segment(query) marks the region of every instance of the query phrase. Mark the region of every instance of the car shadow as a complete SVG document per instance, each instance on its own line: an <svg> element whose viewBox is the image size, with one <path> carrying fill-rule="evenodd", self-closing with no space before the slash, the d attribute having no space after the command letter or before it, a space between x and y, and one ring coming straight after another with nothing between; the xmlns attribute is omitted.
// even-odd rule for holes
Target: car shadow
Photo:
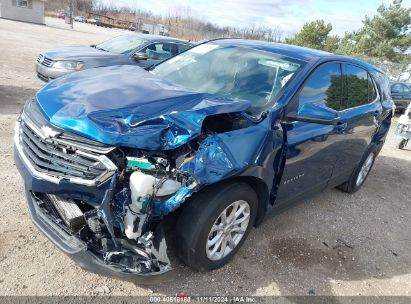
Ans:
<svg viewBox="0 0 411 304"><path fill-rule="evenodd" d="M279 295L285 296L350 294L355 295L401 294L401 286L398 291L381 289L381 285L374 290L372 285L374 281L411 273L411 238L408 233L411 229L411 200L408 194L404 192L404 183L411 181L411 161L388 156L380 155L377 159L373 169L362 189L356 193L350 195L336 189L328 190L264 222L260 227L253 229L244 245L230 263L223 268L210 272L202 273L193 271L174 258L175 276L173 280L150 286L154 293L170 295L182 292L192 295ZM293 298L293 303L305 302L304 298Z"/></svg>
<svg viewBox="0 0 411 304"><path fill-rule="evenodd" d="M15 86L6 85L0 85L0 114L6 115L13 114L19 114L24 104L27 99L34 96L37 90L31 88Z"/></svg>

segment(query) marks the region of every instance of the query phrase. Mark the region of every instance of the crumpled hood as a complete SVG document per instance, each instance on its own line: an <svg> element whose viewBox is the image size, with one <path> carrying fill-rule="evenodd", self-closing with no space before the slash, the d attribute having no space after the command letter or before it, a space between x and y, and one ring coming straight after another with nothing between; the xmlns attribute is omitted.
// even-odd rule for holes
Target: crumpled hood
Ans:
<svg viewBox="0 0 411 304"><path fill-rule="evenodd" d="M55 60L68 60L72 59L91 58L98 58L102 57L107 58L107 57L120 56L117 54L111 53L104 51L88 46L79 46L75 47L70 47L58 48L47 50L41 53L48 58Z"/></svg>
<svg viewBox="0 0 411 304"><path fill-rule="evenodd" d="M38 103L51 123L59 127L101 142L112 145L154 150L166 150L175 148L200 135L203 120L210 115L243 111L250 107L250 101L229 99L210 94L199 93L187 90L163 80L148 72L136 66L112 66L102 68L86 70L59 78L49 83L38 92L36 96Z"/></svg>

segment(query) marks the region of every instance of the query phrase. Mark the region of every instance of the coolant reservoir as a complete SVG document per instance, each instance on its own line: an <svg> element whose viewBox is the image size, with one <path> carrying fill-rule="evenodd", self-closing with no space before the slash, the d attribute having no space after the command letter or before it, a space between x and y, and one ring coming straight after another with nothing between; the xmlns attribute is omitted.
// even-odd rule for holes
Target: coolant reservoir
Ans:
<svg viewBox="0 0 411 304"><path fill-rule="evenodd" d="M141 212L145 198L149 196L153 195L154 187L155 181L156 183L156 178L151 175L148 175L138 171L132 173L130 177L131 203L128 207L126 214L124 218L125 234L130 239L135 239L140 236L142 232L142 228L146 215Z"/></svg>
<svg viewBox="0 0 411 304"><path fill-rule="evenodd" d="M154 185L160 181L153 176L139 171L136 171L131 174L130 179L131 200L131 204L127 207L124 219L125 233L129 239L135 239L141 236L144 222L147 216L146 212L142 212L144 202L148 196L154 196ZM181 183L175 180L169 179L163 181L160 188L155 192L156 196L165 196L173 194L181 187Z"/></svg>
<svg viewBox="0 0 411 304"><path fill-rule="evenodd" d="M142 200L137 199L140 197L144 197L148 195L153 195L154 187L155 182L156 184L156 178L151 175L145 174L139 171L131 173L130 180L130 187L132 198L132 205L138 208L142 208Z"/></svg>

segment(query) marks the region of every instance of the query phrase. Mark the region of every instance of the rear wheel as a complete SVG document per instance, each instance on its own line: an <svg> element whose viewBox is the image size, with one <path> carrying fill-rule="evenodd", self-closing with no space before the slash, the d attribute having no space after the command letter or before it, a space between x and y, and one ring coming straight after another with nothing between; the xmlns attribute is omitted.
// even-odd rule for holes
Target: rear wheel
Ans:
<svg viewBox="0 0 411 304"><path fill-rule="evenodd" d="M348 193L353 193L359 190L365 181L369 174L374 163L377 152L373 150L369 150L364 156L362 160L354 170L347 182L344 183L338 187L340 189Z"/></svg>
<svg viewBox="0 0 411 304"><path fill-rule="evenodd" d="M210 187L192 199L183 210L178 220L176 229L177 235L177 250L180 257L186 264L195 269L202 271L215 269L227 264L244 242L255 220L257 209L258 200L254 191L248 184L242 183L236 183L234 184L225 184L218 186Z"/></svg>

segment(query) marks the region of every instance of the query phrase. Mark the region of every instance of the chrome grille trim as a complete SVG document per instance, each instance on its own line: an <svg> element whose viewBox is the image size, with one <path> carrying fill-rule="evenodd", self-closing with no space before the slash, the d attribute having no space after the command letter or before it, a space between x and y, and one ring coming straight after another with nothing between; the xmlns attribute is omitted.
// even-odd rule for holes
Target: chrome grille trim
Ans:
<svg viewBox="0 0 411 304"><path fill-rule="evenodd" d="M116 148L111 146L105 147L101 146L93 150L90 146L78 144L81 137L72 135L77 141L67 139L61 140L58 137L65 133L54 130L47 126L39 127L23 112L19 120L16 125L15 134L15 145L21 158L31 172L33 176L58 184L63 180L73 183L89 186L98 186L110 178L117 169L116 165L105 155Z"/></svg>
<svg viewBox="0 0 411 304"><path fill-rule="evenodd" d="M46 57L42 54L40 54L37 59L37 62L42 65L47 67L51 67L53 65L54 61L51 59Z"/></svg>

